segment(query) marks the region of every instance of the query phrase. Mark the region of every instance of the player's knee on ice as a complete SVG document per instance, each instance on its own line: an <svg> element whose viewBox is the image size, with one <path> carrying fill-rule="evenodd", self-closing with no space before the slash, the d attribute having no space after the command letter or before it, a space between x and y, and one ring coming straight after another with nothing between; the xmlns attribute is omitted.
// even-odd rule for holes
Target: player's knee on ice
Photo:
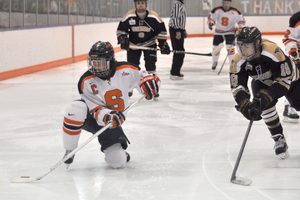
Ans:
<svg viewBox="0 0 300 200"><path fill-rule="evenodd" d="M117 143L113 145L104 150L105 157L105 161L113 168L117 169L126 167L126 165L127 159L125 150L122 147L120 143Z"/></svg>

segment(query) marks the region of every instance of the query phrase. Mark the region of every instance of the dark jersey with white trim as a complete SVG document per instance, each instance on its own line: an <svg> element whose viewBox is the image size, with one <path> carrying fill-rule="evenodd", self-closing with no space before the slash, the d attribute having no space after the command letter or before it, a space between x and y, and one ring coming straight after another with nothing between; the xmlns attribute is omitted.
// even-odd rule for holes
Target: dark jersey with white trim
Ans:
<svg viewBox="0 0 300 200"><path fill-rule="evenodd" d="M242 59L236 54L230 65L230 78L231 90L235 99L237 103L239 103L250 96L249 90L247 85L249 77L259 81L268 86L268 90L273 94L274 94L276 99L280 98L286 94L290 88L291 83L299 79L299 71L289 57L284 54L284 53L278 45L268 40L264 39L262 41L262 47L261 56L250 61Z"/></svg>
<svg viewBox="0 0 300 200"><path fill-rule="evenodd" d="M158 16L156 12L150 10L146 10L146 16L144 19L140 19L136 12L136 10L132 10L127 13L119 23L117 30L117 37L122 36L120 35L125 35L129 36L129 42L134 45L143 46L150 46L156 44L156 40L157 38L159 42L163 42L167 40L167 33L165 25L162 19Z"/></svg>

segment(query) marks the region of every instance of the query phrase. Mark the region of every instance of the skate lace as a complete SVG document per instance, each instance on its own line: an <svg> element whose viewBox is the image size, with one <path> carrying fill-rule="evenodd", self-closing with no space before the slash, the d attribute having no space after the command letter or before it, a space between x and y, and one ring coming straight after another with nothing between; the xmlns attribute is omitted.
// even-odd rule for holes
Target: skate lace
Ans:
<svg viewBox="0 0 300 200"><path fill-rule="evenodd" d="M297 115L297 111L294 109L296 108L290 107L289 106L288 113L294 115L292 114Z"/></svg>
<svg viewBox="0 0 300 200"><path fill-rule="evenodd" d="M276 141L273 149L276 149L280 147L283 147L285 143L285 139L284 139L282 134L277 134L270 137L274 139L278 138L278 140Z"/></svg>

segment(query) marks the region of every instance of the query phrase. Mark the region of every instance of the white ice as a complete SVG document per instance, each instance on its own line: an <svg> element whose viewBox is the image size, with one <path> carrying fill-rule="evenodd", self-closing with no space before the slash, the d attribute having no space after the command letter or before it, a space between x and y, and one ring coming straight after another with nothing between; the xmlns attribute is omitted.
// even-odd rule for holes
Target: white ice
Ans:
<svg viewBox="0 0 300 200"><path fill-rule="evenodd" d="M162 55L158 53L157 71L162 81L159 102L143 100L131 109L123 126L125 132L131 143L127 149L132 157L126 169L112 170L105 162L97 140L92 141L76 154L74 163L67 170L64 163L42 179L31 183L11 183L10 178L17 176L41 176L62 159L64 152L62 144L62 123L65 107L69 102L79 98L77 90L77 80L88 69L84 61L0 82L0 153L0 200L92 200L96 199L109 200L129 199L134 200L219 200L223 199L232 200L300 200L300 143L299 124L289 124L282 122L289 147L290 158L283 160L276 156L273 149L274 143L266 126L262 121L254 122L237 172L238 176L250 178L253 182L250 186L242 186L231 183L230 178L249 122L234 108L235 103L230 90L228 70L229 66L228 60L219 76L217 74L227 53L223 47L216 72L211 70L211 57L186 54L182 72L185 76L183 81L173 81L168 78L173 55ZM212 37L204 38L187 38L185 46L187 52L209 53L212 49ZM283 48L280 36L262 36L276 42ZM80 144L87 140L92 134L83 131L80 140ZM279 99L277 109L282 120L283 99ZM116 54L117 60L126 60L125 51ZM135 91L131 101L135 100L141 96Z"/></svg>

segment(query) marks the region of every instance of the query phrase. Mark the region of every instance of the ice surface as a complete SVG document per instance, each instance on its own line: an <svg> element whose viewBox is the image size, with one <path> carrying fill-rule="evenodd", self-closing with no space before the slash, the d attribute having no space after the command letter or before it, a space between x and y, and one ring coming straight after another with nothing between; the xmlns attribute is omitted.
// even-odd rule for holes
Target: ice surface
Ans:
<svg viewBox="0 0 300 200"><path fill-rule="evenodd" d="M240 186L230 182L231 174L249 122L234 108L235 103L230 90L228 72L229 62L226 63L220 75L216 75L226 55L226 51L223 47L216 72L211 71L211 57L192 55L186 55L182 71L185 76L183 81L171 81L169 77L172 55L162 55L158 52L157 72L162 81L159 100L155 102L143 100L129 111L126 122L122 125L131 143L128 150L132 158L126 169L112 170L105 162L97 140L92 141L76 154L74 163L66 170L64 163L41 180L30 183L11 183L10 178L17 176L39 176L48 172L64 155L61 132L65 105L78 97L77 84L78 79L87 69L85 61L80 62L37 73L0 82L0 133L0 200L92 200L96 199L111 200L125 199L140 200L219 200L223 199L238 200L275 200L280 199L296 200L300 199L300 143L299 124L282 123L289 147L290 158L283 160L276 156L273 149L274 143L263 121L254 122L236 175L249 178L254 182L249 186ZM187 52L209 53L212 49L212 37L204 38L188 38L184 44ZM276 42L282 47L281 36L263 36ZM277 108L281 119L283 110L283 99L279 99ZM82 132L80 144L92 135L87 132ZM125 51L116 54L117 60L126 60ZM130 101L136 100L140 95L135 91ZM143 69L143 58L141 65Z"/></svg>

